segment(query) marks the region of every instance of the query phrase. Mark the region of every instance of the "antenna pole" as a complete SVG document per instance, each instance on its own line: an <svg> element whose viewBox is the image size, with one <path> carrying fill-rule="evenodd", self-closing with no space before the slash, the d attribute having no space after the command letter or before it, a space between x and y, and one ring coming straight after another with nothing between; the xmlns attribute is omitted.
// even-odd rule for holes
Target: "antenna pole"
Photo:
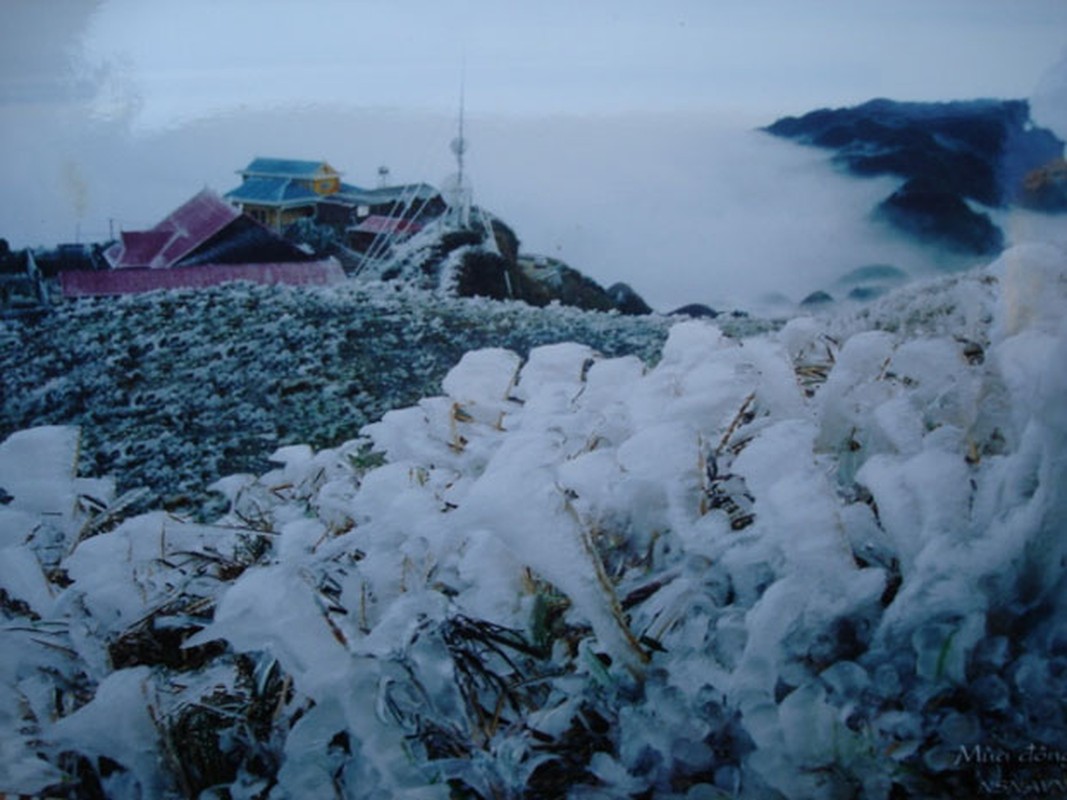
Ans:
<svg viewBox="0 0 1067 800"><path fill-rule="evenodd" d="M470 220L470 193L466 185L465 168L465 155L467 144L465 137L465 55L464 55L461 72L458 130L457 135L450 144L450 148L456 158L457 164L457 172L455 180L455 187L451 190L452 196L450 214L450 221L459 228L468 228Z"/></svg>
<svg viewBox="0 0 1067 800"><path fill-rule="evenodd" d="M461 65L460 101L459 106L459 119L458 138L459 146L456 148L457 154L459 182L461 187L463 186L464 172L464 154L466 147L466 142L464 136L465 100L465 55L464 53Z"/></svg>

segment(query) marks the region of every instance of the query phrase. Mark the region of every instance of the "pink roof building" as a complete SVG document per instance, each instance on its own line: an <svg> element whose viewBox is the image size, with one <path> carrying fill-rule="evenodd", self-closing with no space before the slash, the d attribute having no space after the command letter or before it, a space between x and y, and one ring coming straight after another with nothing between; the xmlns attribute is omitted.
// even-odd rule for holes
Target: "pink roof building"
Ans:
<svg viewBox="0 0 1067 800"><path fill-rule="evenodd" d="M342 281L346 276L336 259L317 260L229 204L215 193L204 189L148 231L123 231L120 240L107 249L104 255L111 269L65 271L59 274L63 296L69 298L132 294L160 289L201 288L236 281L249 281L262 284L327 285Z"/></svg>
<svg viewBox="0 0 1067 800"><path fill-rule="evenodd" d="M117 269L138 267L167 268L174 266L241 216L241 212L210 190L204 189L148 231L122 232L120 241L106 251L105 256L112 267Z"/></svg>

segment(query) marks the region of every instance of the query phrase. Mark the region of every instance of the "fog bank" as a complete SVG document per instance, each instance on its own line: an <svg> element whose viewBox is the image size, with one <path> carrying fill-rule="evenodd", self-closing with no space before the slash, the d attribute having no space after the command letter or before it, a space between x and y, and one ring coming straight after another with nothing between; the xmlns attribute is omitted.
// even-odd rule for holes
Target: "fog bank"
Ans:
<svg viewBox="0 0 1067 800"><path fill-rule="evenodd" d="M473 116L467 120L468 168L477 201L516 229L525 251L559 257L603 284L626 281L660 311L696 301L716 307L748 307L770 291L796 301L857 266L883 261L919 274L934 267L929 252L905 242L869 219L869 212L897 183L891 178L859 179L836 171L827 152L778 140L755 129L770 121L692 113L529 117ZM239 183L235 172L256 156L326 159L356 185L375 186L379 165L389 166L392 180L438 183L455 168L448 146L457 122L450 115L391 111L338 111L310 106L301 110L222 115L158 134L132 135L116 124L41 126L44 135L26 135L17 144L21 155L8 165L9 179L20 188L20 202L6 207L1 231L15 246L101 240L120 230L148 227L205 185L223 193Z"/></svg>

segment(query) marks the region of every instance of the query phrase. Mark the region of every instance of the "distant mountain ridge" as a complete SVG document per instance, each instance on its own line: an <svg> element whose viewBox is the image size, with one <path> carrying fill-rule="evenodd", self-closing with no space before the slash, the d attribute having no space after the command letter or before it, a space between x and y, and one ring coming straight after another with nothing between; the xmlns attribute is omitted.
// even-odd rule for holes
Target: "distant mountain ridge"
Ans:
<svg viewBox="0 0 1067 800"><path fill-rule="evenodd" d="M993 208L1019 205L1051 212L1067 210L1067 190L1036 179L1043 174L1060 175L1049 167L1063 161L1064 143L1053 132L1033 125L1028 101L987 99L930 103L876 99L851 108L820 109L801 116L782 118L763 129L768 133L803 144L834 150L832 161L858 176L893 175L905 179L905 183L873 211L874 215L916 239L968 255L990 256L1003 248L1003 235L986 213L971 208L969 201Z"/></svg>

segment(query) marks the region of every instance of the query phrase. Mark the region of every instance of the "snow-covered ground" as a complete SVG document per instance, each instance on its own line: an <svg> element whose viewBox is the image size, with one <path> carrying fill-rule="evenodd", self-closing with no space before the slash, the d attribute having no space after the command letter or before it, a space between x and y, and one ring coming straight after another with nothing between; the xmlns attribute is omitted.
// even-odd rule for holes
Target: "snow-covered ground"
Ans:
<svg viewBox="0 0 1067 800"><path fill-rule="evenodd" d="M383 284L359 283L323 290L237 284L204 291L158 292L119 299L61 305L40 320L0 320L0 435L43 423L82 427L81 468L87 473L113 475L124 490L144 485L171 507L199 503L204 487L225 474L269 469L265 456L278 446L300 443L331 447L357 435L361 427L390 410L439 391L441 378L466 350L502 345L523 353L538 345L571 339L586 342L607 355L635 354L646 360L655 357L670 325L665 319L582 313L570 308L535 309L523 304L453 299Z"/></svg>
<svg viewBox="0 0 1067 800"><path fill-rule="evenodd" d="M1051 245L1010 249L990 268L902 288L862 308L797 319L749 338L728 337L711 321L674 324L656 363L561 341L519 354L500 346L466 350L430 396L386 414L339 448L280 447L265 474L230 476L214 484L229 509L208 525L157 512L128 517L107 481L75 478L76 432L67 427L27 429L0 444L0 602L0 791L90 797L231 797L918 798L1067 794L1067 323L1067 253ZM277 335L303 327L282 318Z"/></svg>

